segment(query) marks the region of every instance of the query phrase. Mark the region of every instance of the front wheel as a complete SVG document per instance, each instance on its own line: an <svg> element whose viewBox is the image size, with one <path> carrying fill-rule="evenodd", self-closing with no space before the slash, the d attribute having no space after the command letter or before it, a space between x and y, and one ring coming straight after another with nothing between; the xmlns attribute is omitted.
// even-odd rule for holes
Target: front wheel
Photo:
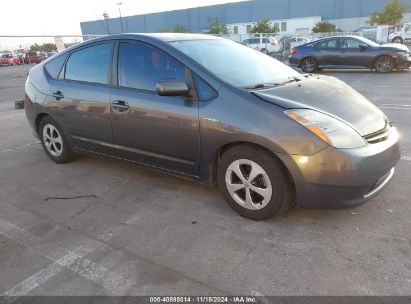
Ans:
<svg viewBox="0 0 411 304"><path fill-rule="evenodd" d="M42 145L48 157L56 163L61 164L70 162L74 159L75 155L72 151L66 139L64 134L61 129L57 124L51 117L47 116L41 120L39 128L39 136L41 140Z"/></svg>
<svg viewBox="0 0 411 304"><path fill-rule="evenodd" d="M400 37L396 37L392 40L393 42L394 43L402 44L403 43L403 39Z"/></svg>
<svg viewBox="0 0 411 304"><path fill-rule="evenodd" d="M274 216L283 214L291 208L293 204L292 186L287 172L280 162L270 153L261 148L247 145L239 145L225 152L222 157L217 170L217 183L225 199L232 209L233 209L241 215L252 220L261 220L270 218Z"/></svg>
<svg viewBox="0 0 411 304"><path fill-rule="evenodd" d="M301 68L303 72L308 73L313 73L317 71L318 69L318 65L317 61L313 58L309 57L305 58L304 58L301 63Z"/></svg>
<svg viewBox="0 0 411 304"><path fill-rule="evenodd" d="M374 66L375 70L379 73L388 73L392 71L394 67L394 61L391 57L387 56L384 56L377 58L374 64Z"/></svg>

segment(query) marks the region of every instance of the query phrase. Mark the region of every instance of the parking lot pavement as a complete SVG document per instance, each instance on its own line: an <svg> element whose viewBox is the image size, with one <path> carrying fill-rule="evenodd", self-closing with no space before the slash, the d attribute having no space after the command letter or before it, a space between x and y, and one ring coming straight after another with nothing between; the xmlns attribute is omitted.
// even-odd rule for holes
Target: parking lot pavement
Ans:
<svg viewBox="0 0 411 304"><path fill-rule="evenodd" d="M216 189L125 163L107 159L79 156L75 162L65 165L56 165L47 158L39 143L32 135L22 110L13 110L11 101L21 98L27 67L0 68L0 295L206 295L210 294L287 295L411 295L411 210L410 206L411 162L411 72L401 72L384 75L366 72L324 72L346 81L377 104L395 123L402 133L403 155L392 183L378 196L359 208L341 211L325 211L293 209L281 219L255 222L242 218L230 209Z"/></svg>

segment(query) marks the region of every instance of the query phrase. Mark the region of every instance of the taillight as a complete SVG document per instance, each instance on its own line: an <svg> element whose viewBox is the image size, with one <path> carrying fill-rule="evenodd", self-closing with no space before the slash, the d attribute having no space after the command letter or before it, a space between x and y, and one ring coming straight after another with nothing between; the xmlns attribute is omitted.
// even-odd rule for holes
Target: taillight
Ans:
<svg viewBox="0 0 411 304"><path fill-rule="evenodd" d="M297 54L297 52L298 52L296 48L292 48L290 52L291 55Z"/></svg>

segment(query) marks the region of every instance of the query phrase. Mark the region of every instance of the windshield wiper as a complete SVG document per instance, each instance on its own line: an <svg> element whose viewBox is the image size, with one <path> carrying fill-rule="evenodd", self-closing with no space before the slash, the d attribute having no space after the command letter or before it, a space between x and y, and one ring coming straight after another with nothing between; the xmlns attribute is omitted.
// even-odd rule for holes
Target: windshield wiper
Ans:
<svg viewBox="0 0 411 304"><path fill-rule="evenodd" d="M280 86L293 82L298 82L303 80L295 76L291 76L293 77L289 77L286 81L281 82L265 83L261 83L253 85L241 87L242 89L253 90L270 88Z"/></svg>
<svg viewBox="0 0 411 304"><path fill-rule="evenodd" d="M245 86L241 87L242 89L253 90L269 88L279 85L276 83L260 83L255 85Z"/></svg>
<svg viewBox="0 0 411 304"><path fill-rule="evenodd" d="M289 77L288 80L285 81L280 83L276 83L277 86L281 86L286 84L294 82L299 82L303 80L295 76L291 76L293 77Z"/></svg>

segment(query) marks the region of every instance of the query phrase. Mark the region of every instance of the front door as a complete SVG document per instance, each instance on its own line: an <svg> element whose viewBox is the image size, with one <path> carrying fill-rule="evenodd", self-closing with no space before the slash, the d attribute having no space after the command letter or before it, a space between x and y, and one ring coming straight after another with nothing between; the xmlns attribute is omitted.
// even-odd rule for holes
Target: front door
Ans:
<svg viewBox="0 0 411 304"><path fill-rule="evenodd" d="M199 171L199 133L198 102L181 97L160 96L155 89L159 80L174 79L186 80L185 66L170 56L153 46L144 43L123 41L118 44L118 86L112 89L111 97L112 115L112 124L114 140L120 157L126 159L198 177Z"/></svg>
<svg viewBox="0 0 411 304"><path fill-rule="evenodd" d="M368 45L361 41L354 38L343 38L340 43L341 59L341 65L347 66L360 67L370 67L372 64L372 56L369 55L370 49Z"/></svg>

